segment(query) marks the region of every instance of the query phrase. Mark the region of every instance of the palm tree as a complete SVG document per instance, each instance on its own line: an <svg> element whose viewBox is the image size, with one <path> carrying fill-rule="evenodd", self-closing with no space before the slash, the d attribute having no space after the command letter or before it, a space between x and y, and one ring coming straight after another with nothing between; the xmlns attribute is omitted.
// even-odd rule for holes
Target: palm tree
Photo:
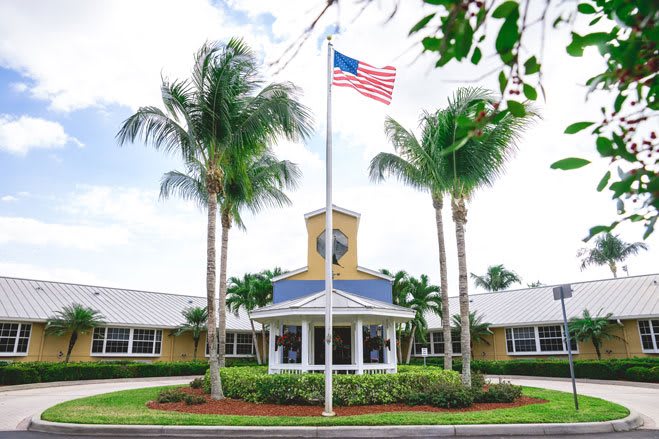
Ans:
<svg viewBox="0 0 659 439"><path fill-rule="evenodd" d="M415 310L415 315L411 322L408 323L409 344L405 362L409 364L410 359L415 337L419 337L424 341L428 330L428 326L425 317L426 313L433 313L442 316L442 304L440 291L440 287L429 283L428 275L422 274L419 279L410 276L408 280L407 294L403 302L398 304Z"/></svg>
<svg viewBox="0 0 659 439"><path fill-rule="evenodd" d="M467 202L479 188L490 186L503 171L506 163L516 150L516 141L535 115L532 111L526 110L524 117L516 117L509 113L498 113L495 97L492 92L481 88L460 88L449 101L448 107L435 113L428 123L434 126L435 140L439 154L443 159L438 161L439 167L436 171L450 181L448 192L451 196L451 205L456 237L459 275L459 299L461 320L466 321L469 317L468 278L465 233L465 225L467 221ZM462 379L464 385L471 386L471 370L470 333L468 324L461 327ZM465 122L473 123L481 118L481 125L472 136L465 136L464 126Z"/></svg>
<svg viewBox="0 0 659 439"><path fill-rule="evenodd" d="M64 306L62 310L55 312L54 316L48 318L46 324L45 329L46 333L58 336L62 336L68 333L71 334L69 340L67 351L65 359L65 363L69 362L70 356L80 334L84 334L93 329L104 324L103 316L97 311L79 304L75 303L69 306Z"/></svg>
<svg viewBox="0 0 659 439"><path fill-rule="evenodd" d="M193 359L197 360L198 345L203 331L207 329L208 313L206 307L191 307L181 311L185 321L171 332L173 336L179 336L185 333L190 332L192 335L194 346Z"/></svg>
<svg viewBox="0 0 659 439"><path fill-rule="evenodd" d="M257 274L245 273L242 278L236 277L230 277L226 304L228 309L237 316L241 308L246 310L251 326L253 341L256 351L257 363L261 365L265 356L265 351L261 351L258 345L254 323L250 317L251 311L260 306L264 306L271 300L271 296L267 298L267 293L266 279L261 273Z"/></svg>
<svg viewBox="0 0 659 439"><path fill-rule="evenodd" d="M269 305L273 300L273 286L272 279L280 275L285 271L278 267L261 271L258 275L259 280L258 285L254 290L257 306L261 307ZM263 323L261 326L261 333L263 360L265 361L267 349L266 334L266 327Z"/></svg>
<svg viewBox="0 0 659 439"><path fill-rule="evenodd" d="M407 302L407 298L409 287L409 276L407 272L403 270L400 270L395 273L387 269L381 269L380 272L385 275L393 278L392 285L392 304L403 306ZM401 325L397 323L396 328L397 341L400 341L401 329ZM402 354L401 350L397 348L396 350L398 363L402 363Z"/></svg>
<svg viewBox="0 0 659 439"><path fill-rule="evenodd" d="M213 324L208 325L208 338L210 358L211 396L214 400L223 398L219 368L224 359L224 351L226 324L226 268L228 245L228 230L239 208L246 204L254 210L259 210L265 202L253 202L255 192L267 193L270 187L260 188L250 180L251 166L265 155L271 158L266 146L283 137L292 140L308 137L313 129L309 110L297 101L298 89L290 83L272 83L262 88L263 83L259 77L257 59L249 47L240 39L231 39L227 44L207 43L197 52L191 80L169 82L164 78L161 86L164 111L157 107L142 107L124 122L117 136L120 145L139 139L157 149L181 154L187 173L167 173L162 185L173 187L183 196L197 200L208 212L206 280L208 318ZM219 201L221 209L222 237L219 282L219 320L217 314L216 293L216 220ZM283 180L282 174L270 175L269 183L278 178L279 186L290 184L291 179ZM287 162L276 162L281 166L290 169L292 165ZM268 201L274 197L263 196ZM220 325L217 331L215 321Z"/></svg>
<svg viewBox="0 0 659 439"><path fill-rule="evenodd" d="M617 278L617 263L625 261L630 256L638 254L642 250L647 250L648 246L644 242L627 243L622 240L616 235L609 233L596 237L594 248L583 248L579 250L577 256L582 257L581 266L581 271L592 265L608 265L614 277Z"/></svg>
<svg viewBox="0 0 659 439"><path fill-rule="evenodd" d="M486 337L493 334L490 329L491 323L482 322L483 316L478 316L475 311L469 313L470 341L470 350L473 358L473 347L476 343L490 345L490 343ZM453 317L453 322L454 326L460 333L462 329L462 320L460 315L456 314Z"/></svg>
<svg viewBox="0 0 659 439"><path fill-rule="evenodd" d="M423 113L421 120L422 136L420 140L410 131L389 116L385 121L385 132L395 149L395 154L382 152L378 154L370 161L369 174L372 181L380 182L391 176L409 186L429 193L435 214L439 258L440 286L443 312L442 319L443 335L446 346L444 361L445 370L452 370L452 336L450 326L447 264L442 211L444 203L444 197L448 189L448 181L445 176L437 172L440 167L439 162L445 159L437 151L435 140L434 126L428 123L429 114Z"/></svg>
<svg viewBox="0 0 659 439"><path fill-rule="evenodd" d="M591 342L595 348L598 359L601 359L601 347L604 340L616 339L624 341L625 340L613 333L616 325L611 322L612 313L609 313L604 316L600 316L601 309L595 317L591 315L588 309L584 309L583 313L581 317L575 317L570 320L568 328L570 332L570 336L580 342Z"/></svg>
<svg viewBox="0 0 659 439"><path fill-rule="evenodd" d="M502 264L489 266L485 275L479 276L473 273L469 274L473 280L476 286L483 288L488 291L499 291L507 289L513 284L522 282L520 278L514 271L507 270Z"/></svg>

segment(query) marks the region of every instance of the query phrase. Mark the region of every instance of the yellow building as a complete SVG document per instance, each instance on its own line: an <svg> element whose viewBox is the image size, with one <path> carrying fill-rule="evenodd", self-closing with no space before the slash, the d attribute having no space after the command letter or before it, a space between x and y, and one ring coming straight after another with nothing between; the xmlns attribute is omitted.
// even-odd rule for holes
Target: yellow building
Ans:
<svg viewBox="0 0 659 439"><path fill-rule="evenodd" d="M68 336L45 335L44 328L46 320L64 307L77 303L100 311L106 324L79 338L72 352L71 361L102 361L124 359L147 361L185 361L193 358L193 341L189 333L178 337L170 336L171 330L183 322L182 310L194 306L203 307L207 303L204 297L179 295L48 281L0 277L0 360L19 361L62 361L67 349ZM391 278L358 264L358 234L360 214L336 206L333 211L336 263L334 267L334 286L345 311L337 308L335 321L344 340L342 344L344 368L363 371L369 367L395 371L394 356L389 348L367 349L361 334L373 341L378 338L396 343L392 325L410 318L408 313L392 304ZM492 326L492 334L486 336L487 342L473 346L473 359L500 360L519 358L561 358L567 355L563 334L560 303L554 301L551 286L470 295L470 309ZM659 355L659 274L573 283L573 297L566 300L568 318L578 316L586 309L593 313L611 314L619 338L605 341L601 350L603 358L617 358ZM304 330L308 337L305 354L286 356L275 345L276 338L266 340L266 355L276 353L277 368L296 368L303 360L311 370L320 363L321 350L316 351L315 332L323 320L317 315L323 298L312 296L324 290L323 270L324 208L304 216L308 237L306 252L307 265L274 279L274 305L253 313L258 347L262 346L260 322L268 322L280 336L289 331ZM227 357L254 357L255 349L251 326L246 314L227 313ZM419 356L425 347L430 356L441 357L444 350L440 317L427 314L429 333L426 343L413 343L412 355ZM596 359L595 350L591 343L575 343L575 358ZM459 313L457 297L451 297L449 311L451 315ZM205 359L205 336L201 337L197 357ZM453 352L459 356L460 344L454 339ZM407 352L404 339L401 352Z"/></svg>

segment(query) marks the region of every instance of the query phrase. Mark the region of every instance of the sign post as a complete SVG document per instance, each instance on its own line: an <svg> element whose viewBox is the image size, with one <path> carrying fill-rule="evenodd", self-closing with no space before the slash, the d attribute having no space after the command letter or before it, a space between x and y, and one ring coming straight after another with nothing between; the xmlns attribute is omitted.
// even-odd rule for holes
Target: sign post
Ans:
<svg viewBox="0 0 659 439"><path fill-rule="evenodd" d="M426 358L428 355L428 348L421 348L421 356L423 357L424 363L424 368L426 365Z"/></svg>
<svg viewBox="0 0 659 439"><path fill-rule="evenodd" d="M553 287L554 300L560 300L562 309L564 327L565 341L567 347L568 353L569 365L571 377L575 409L577 412L579 409L578 402L574 369L571 345L571 339L569 331L564 299L572 297L572 287L568 284Z"/></svg>

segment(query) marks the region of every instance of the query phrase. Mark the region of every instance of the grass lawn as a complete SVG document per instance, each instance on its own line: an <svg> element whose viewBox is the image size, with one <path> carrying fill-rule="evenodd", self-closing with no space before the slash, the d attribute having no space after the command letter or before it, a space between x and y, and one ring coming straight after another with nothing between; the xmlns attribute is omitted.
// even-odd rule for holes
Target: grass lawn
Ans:
<svg viewBox="0 0 659 439"><path fill-rule="evenodd" d="M159 392L168 387L154 387L109 393L70 401L51 407L43 413L42 418L47 421L92 424L198 425L285 426L299 425L312 426L349 425L490 424L515 423L546 423L602 421L622 418L628 415L628 410L621 406L601 399L583 396L579 397L580 412L574 412L572 394L543 389L524 387L524 395L546 399L549 403L477 412L451 413L407 412L384 413L330 418L316 417L283 417L208 415L152 410L144 406L148 401L154 400Z"/></svg>

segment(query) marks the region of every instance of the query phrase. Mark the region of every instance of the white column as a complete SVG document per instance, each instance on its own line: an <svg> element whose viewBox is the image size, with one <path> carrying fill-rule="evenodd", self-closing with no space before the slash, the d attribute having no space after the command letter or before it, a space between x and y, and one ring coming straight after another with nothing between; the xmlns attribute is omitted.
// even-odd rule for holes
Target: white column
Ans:
<svg viewBox="0 0 659 439"><path fill-rule="evenodd" d="M359 374L363 374L363 323L361 319L362 318L358 318L355 324L355 353L356 359L355 363L357 368L356 373Z"/></svg>
<svg viewBox="0 0 659 439"><path fill-rule="evenodd" d="M395 326L395 321L390 319L388 326L388 335L390 342L391 349L389 352L389 363L394 371L398 370L397 369L397 344Z"/></svg>
<svg viewBox="0 0 659 439"><path fill-rule="evenodd" d="M272 321L274 322L270 322L269 339L269 350L268 363L269 367L267 372L271 374L273 373L272 367L276 365L277 361L277 356L275 350L275 339L277 332L277 322Z"/></svg>
<svg viewBox="0 0 659 439"><path fill-rule="evenodd" d="M308 372L309 368L309 322L305 320L302 320L301 327L301 367L304 372Z"/></svg>

